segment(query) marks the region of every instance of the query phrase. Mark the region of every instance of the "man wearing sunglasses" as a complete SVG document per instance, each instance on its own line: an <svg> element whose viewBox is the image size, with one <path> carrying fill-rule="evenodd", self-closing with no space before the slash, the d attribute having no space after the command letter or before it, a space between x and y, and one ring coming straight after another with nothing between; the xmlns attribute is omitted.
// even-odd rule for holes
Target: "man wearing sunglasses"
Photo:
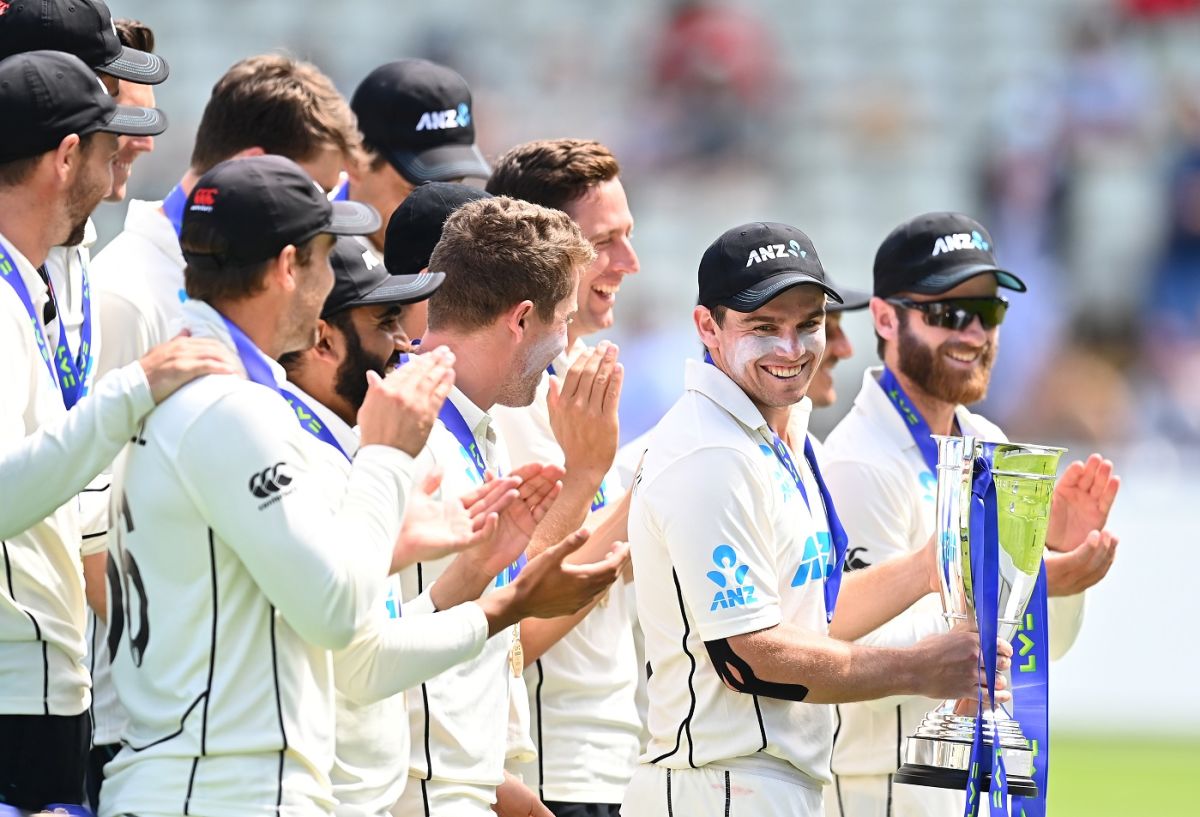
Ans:
<svg viewBox="0 0 1200 817"><path fill-rule="evenodd" d="M998 290L1025 292L1023 281L997 266L990 236L976 221L957 213L930 213L910 220L893 231L880 246L874 263L874 294L869 305L884 366L868 369L853 408L827 438L822 467L855 554L847 569L880 563L925 546L934 532L936 448L930 448L929 434L973 434L994 442L1006 439L999 428L965 408L985 397L998 345L998 330L1009 304ZM841 817L962 814L963 791L893 784L905 738L938 701L912 696L839 706L832 766L836 784L825 789L826 812ZM1059 658L1072 644L1082 621L1083 591L1103 578L1113 561L1117 540L1104 526L1119 485L1110 461L1093 454L1086 463L1072 463L1057 484L1047 537L1049 653ZM946 628L938 597L931 594L859 642L875 646L905 646Z"/></svg>

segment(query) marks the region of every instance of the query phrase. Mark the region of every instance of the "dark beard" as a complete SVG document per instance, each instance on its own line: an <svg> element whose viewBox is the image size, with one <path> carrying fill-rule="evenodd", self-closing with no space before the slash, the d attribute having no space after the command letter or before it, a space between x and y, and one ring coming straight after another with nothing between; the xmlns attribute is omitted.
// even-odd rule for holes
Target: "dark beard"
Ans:
<svg viewBox="0 0 1200 817"><path fill-rule="evenodd" d="M981 354L980 366L968 374L952 370L944 359L944 353L962 345L948 341L933 349L920 340L910 329L908 322L911 317L907 310L898 310L900 326L899 339L899 367L901 372L927 394L941 401L957 405L970 405L981 400L986 396L996 352L996 342L987 343Z"/></svg>
<svg viewBox="0 0 1200 817"><path fill-rule="evenodd" d="M334 386L335 392L346 401L357 412L364 402L368 387L366 376L367 371L374 371L382 376L392 369L398 361L398 354L386 360L365 352L357 332L351 324L341 327L346 344L346 357L340 365L336 374Z"/></svg>
<svg viewBox="0 0 1200 817"><path fill-rule="evenodd" d="M85 219L72 228L71 232L63 243L63 246L73 247L82 244L84 240L86 232L87 219Z"/></svg>

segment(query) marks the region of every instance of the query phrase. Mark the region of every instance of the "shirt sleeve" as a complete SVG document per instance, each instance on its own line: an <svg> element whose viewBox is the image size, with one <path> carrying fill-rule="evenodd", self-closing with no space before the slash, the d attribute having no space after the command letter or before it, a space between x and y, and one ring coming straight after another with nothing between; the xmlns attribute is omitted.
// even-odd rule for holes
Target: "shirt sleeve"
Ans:
<svg viewBox="0 0 1200 817"><path fill-rule="evenodd" d="M479 656L487 639L487 618L478 604L466 603L443 612L419 616L402 615L398 618L387 618L377 611L371 622L358 634L350 645L335 656L337 689L357 704L363 705L384 699L425 682L452 667Z"/></svg>
<svg viewBox="0 0 1200 817"><path fill-rule="evenodd" d="M509 711L505 757L507 762L522 764L534 761L537 757L537 749L532 742L530 733L531 721L527 686L523 675L509 678Z"/></svg>
<svg viewBox="0 0 1200 817"><path fill-rule="evenodd" d="M412 458L397 449L375 445L363 447L356 456L341 503L330 503L312 463L296 436L279 433L296 421L282 400L261 398L249 389L237 389L214 402L183 432L177 457L178 470L197 507L217 535L235 552L263 593L301 637L320 648L346 648L372 611L386 578L412 478ZM255 479L260 486L268 480L279 492L254 494Z"/></svg>
<svg viewBox="0 0 1200 817"><path fill-rule="evenodd" d="M734 449L713 447L690 453L668 466L645 489L645 501L663 539L687 609L703 641L713 641L773 627L781 621L775 553L777 548L766 499L775 487L760 478L747 455Z"/></svg>
<svg viewBox="0 0 1200 817"><path fill-rule="evenodd" d="M1063 657L1071 648L1075 642L1082 626L1084 616L1086 591L1075 595L1048 598L1047 608L1050 660L1057 660Z"/></svg>
<svg viewBox="0 0 1200 817"><path fill-rule="evenodd" d="M0 494L6 498L0 505L0 536L8 537L27 529L81 492L106 469L135 432L139 422L154 407L150 389L140 365L133 364L99 380L93 393L82 399L58 421L39 429L27 437L15 435L14 424L24 428L20 415L12 416L14 397L27 393L28 373L9 372L11 354L0 356L0 377L15 387L3 399L4 452L0 455ZM88 501L84 508L84 533L101 532L107 528L106 493Z"/></svg>

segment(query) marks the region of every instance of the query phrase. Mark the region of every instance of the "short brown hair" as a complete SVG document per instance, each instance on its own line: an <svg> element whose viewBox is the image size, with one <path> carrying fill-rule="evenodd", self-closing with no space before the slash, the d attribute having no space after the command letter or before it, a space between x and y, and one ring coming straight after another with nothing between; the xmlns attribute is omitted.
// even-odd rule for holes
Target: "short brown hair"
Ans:
<svg viewBox="0 0 1200 817"><path fill-rule="evenodd" d="M211 304L226 301L237 301L254 295L264 290L266 272L273 259L241 266L222 266L219 270L197 269L189 262L184 269L185 290L188 297ZM296 246L296 260L299 265L305 266L311 263L318 235ZM219 248L188 243L182 246L183 252L207 255L219 254Z"/></svg>
<svg viewBox="0 0 1200 817"><path fill-rule="evenodd" d="M150 53L154 52L155 42L154 33L150 27L138 20L123 18L113 20L119 41L123 46Z"/></svg>
<svg viewBox="0 0 1200 817"><path fill-rule="evenodd" d="M428 322L431 329L449 326L470 330L489 324L511 307L525 300L532 301L542 321L553 320L556 305L570 294L578 271L591 263L596 254L577 226L564 212L502 196L475 200L462 205L446 220L441 238L431 254L428 269L446 273L446 279L429 301Z"/></svg>
<svg viewBox="0 0 1200 817"><path fill-rule="evenodd" d="M362 143L354 113L330 80L314 65L279 55L268 54L250 57L235 63L214 86L200 123L191 159L191 170L200 174L243 150L256 146L271 154L279 154L297 161L309 158L325 147L334 146L349 158L355 156Z"/></svg>
<svg viewBox="0 0 1200 817"><path fill-rule="evenodd" d="M492 175L486 185L487 191L496 195L504 195L560 210L581 198L594 186L619 176L619 164L609 149L597 141L570 138L529 142L512 148L496 161Z"/></svg>

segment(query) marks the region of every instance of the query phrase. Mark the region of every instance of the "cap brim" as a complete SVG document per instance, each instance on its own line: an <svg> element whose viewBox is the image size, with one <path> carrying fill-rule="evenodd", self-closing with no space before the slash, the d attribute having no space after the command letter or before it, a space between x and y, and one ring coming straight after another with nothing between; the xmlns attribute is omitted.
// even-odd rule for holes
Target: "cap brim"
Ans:
<svg viewBox="0 0 1200 817"><path fill-rule="evenodd" d="M788 271L769 277L729 298L722 300L720 304L739 312L751 312L761 307L785 291L795 286L809 284L818 286L828 294L835 302L842 303L842 295L827 283L809 274L796 271Z"/></svg>
<svg viewBox="0 0 1200 817"><path fill-rule="evenodd" d="M941 294L973 278L986 274L994 274L999 287L1019 292L1026 292L1027 288L1024 282L1013 274L992 265L977 264L954 268L940 273L928 275L911 285L905 287L904 291L920 294Z"/></svg>
<svg viewBox="0 0 1200 817"><path fill-rule="evenodd" d="M427 300L442 284L446 277L444 272L425 272L412 275L391 275L371 292L347 305L348 307L376 304L407 304Z"/></svg>
<svg viewBox="0 0 1200 817"><path fill-rule="evenodd" d="M141 84L154 85L163 82L169 76L169 67L165 60L157 55L123 46L122 52L116 59L96 69L117 78Z"/></svg>
<svg viewBox="0 0 1200 817"><path fill-rule="evenodd" d="M135 136L155 136L164 132L167 128L168 123L165 115L160 109L135 106L117 105L115 113L108 121L98 126L95 130L122 135Z"/></svg>
<svg viewBox="0 0 1200 817"><path fill-rule="evenodd" d="M835 302L827 306L827 312L845 312L862 310L868 307L872 296L870 292L847 287L838 286L837 290L842 299L840 303Z"/></svg>
<svg viewBox="0 0 1200 817"><path fill-rule="evenodd" d="M370 235L377 231L383 223L377 211L369 205L354 201L334 201L332 205L332 218L330 224L320 232L338 235L357 236Z"/></svg>
<svg viewBox="0 0 1200 817"><path fill-rule="evenodd" d="M387 156L395 168L407 179L414 182L443 181L452 181L462 178L488 179L492 171L477 146L456 144L442 146L419 152L396 150L388 151Z"/></svg>

